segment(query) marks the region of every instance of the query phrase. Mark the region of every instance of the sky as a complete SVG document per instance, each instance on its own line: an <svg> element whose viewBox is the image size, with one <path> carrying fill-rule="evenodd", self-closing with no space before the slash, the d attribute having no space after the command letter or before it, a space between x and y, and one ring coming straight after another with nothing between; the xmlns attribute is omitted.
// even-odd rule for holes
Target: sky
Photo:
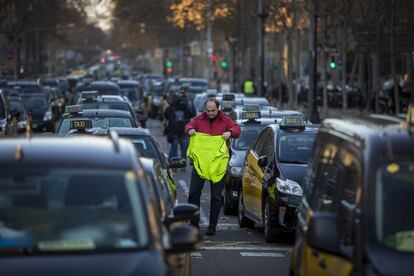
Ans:
<svg viewBox="0 0 414 276"><path fill-rule="evenodd" d="M113 5L110 0L97 0L98 4L94 4L86 8L86 11L90 20L93 22L104 31L109 31L111 27L112 13Z"/></svg>

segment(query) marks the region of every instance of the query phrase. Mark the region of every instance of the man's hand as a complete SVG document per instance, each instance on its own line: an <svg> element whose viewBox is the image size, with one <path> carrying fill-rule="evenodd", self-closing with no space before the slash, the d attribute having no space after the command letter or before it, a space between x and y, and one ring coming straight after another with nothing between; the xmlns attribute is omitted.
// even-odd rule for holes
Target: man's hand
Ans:
<svg viewBox="0 0 414 276"><path fill-rule="evenodd" d="M196 132L194 129L190 129L188 132L188 135L191 136L197 133Z"/></svg>
<svg viewBox="0 0 414 276"><path fill-rule="evenodd" d="M231 136L231 132L229 131L227 131L223 133L222 136L225 140L228 140Z"/></svg>

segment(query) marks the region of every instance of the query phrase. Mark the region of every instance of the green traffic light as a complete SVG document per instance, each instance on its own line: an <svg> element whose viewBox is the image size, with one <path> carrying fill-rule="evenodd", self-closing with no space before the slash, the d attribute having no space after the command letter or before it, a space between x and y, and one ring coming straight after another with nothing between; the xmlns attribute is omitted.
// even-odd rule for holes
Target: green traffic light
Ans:
<svg viewBox="0 0 414 276"><path fill-rule="evenodd" d="M332 61L331 63L330 61L330 68L334 69L335 67L336 69L336 63Z"/></svg>
<svg viewBox="0 0 414 276"><path fill-rule="evenodd" d="M166 67L172 67L173 66L173 62L171 61L167 61L166 65L168 66Z"/></svg>
<svg viewBox="0 0 414 276"><path fill-rule="evenodd" d="M228 66L228 62L226 61L222 61L220 65L222 68L227 68Z"/></svg>

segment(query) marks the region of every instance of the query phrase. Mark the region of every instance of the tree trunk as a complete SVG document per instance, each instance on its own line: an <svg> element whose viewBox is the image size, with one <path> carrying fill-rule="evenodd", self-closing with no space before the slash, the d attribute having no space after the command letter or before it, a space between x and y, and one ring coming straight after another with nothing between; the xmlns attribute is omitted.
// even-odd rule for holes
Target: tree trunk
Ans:
<svg viewBox="0 0 414 276"><path fill-rule="evenodd" d="M391 33L390 38L390 48L391 60L390 58L391 65L390 63L391 69L391 74L393 82L394 96L395 115L396 114L400 113L399 95L398 82L398 81L396 77L395 62L395 49L394 45L395 25L395 11L397 0L393 0L392 2L391 15L391 25L390 29Z"/></svg>
<svg viewBox="0 0 414 276"><path fill-rule="evenodd" d="M288 50L287 53L288 64L287 69L287 84L289 99L289 105L288 103L289 108L296 108L295 93L293 85L293 37L292 33L289 29L287 32L286 38Z"/></svg>
<svg viewBox="0 0 414 276"><path fill-rule="evenodd" d="M346 89L347 79L346 80L347 72L347 55L345 47L342 47L342 88L342 109L345 110L348 108L347 97L347 93Z"/></svg>

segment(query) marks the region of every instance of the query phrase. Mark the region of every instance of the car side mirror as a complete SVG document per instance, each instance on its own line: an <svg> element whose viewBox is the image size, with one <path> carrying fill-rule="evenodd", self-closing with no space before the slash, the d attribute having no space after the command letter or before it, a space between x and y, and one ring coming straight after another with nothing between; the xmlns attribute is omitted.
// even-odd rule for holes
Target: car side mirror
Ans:
<svg viewBox="0 0 414 276"><path fill-rule="evenodd" d="M185 168L186 166L186 159L178 157L173 157L168 160L169 162L169 168Z"/></svg>
<svg viewBox="0 0 414 276"><path fill-rule="evenodd" d="M339 237L337 219L337 215L327 212L315 212L312 217L309 224L306 236L306 240L309 245L313 248L324 252L331 253L335 255L340 255L339 248Z"/></svg>
<svg viewBox="0 0 414 276"><path fill-rule="evenodd" d="M185 224L173 224L170 230L171 240L171 248L167 250L167 254L177 254L189 252L196 250L201 241L199 229L191 225Z"/></svg>
<svg viewBox="0 0 414 276"><path fill-rule="evenodd" d="M259 157L258 161L258 165L262 168L266 167L268 165L268 161L267 156L264 155L264 156Z"/></svg>
<svg viewBox="0 0 414 276"><path fill-rule="evenodd" d="M167 226L168 226L175 222L185 222L197 216L199 216L199 208L197 205L186 203L181 203L176 205L173 209L173 215L166 218L166 222Z"/></svg>

